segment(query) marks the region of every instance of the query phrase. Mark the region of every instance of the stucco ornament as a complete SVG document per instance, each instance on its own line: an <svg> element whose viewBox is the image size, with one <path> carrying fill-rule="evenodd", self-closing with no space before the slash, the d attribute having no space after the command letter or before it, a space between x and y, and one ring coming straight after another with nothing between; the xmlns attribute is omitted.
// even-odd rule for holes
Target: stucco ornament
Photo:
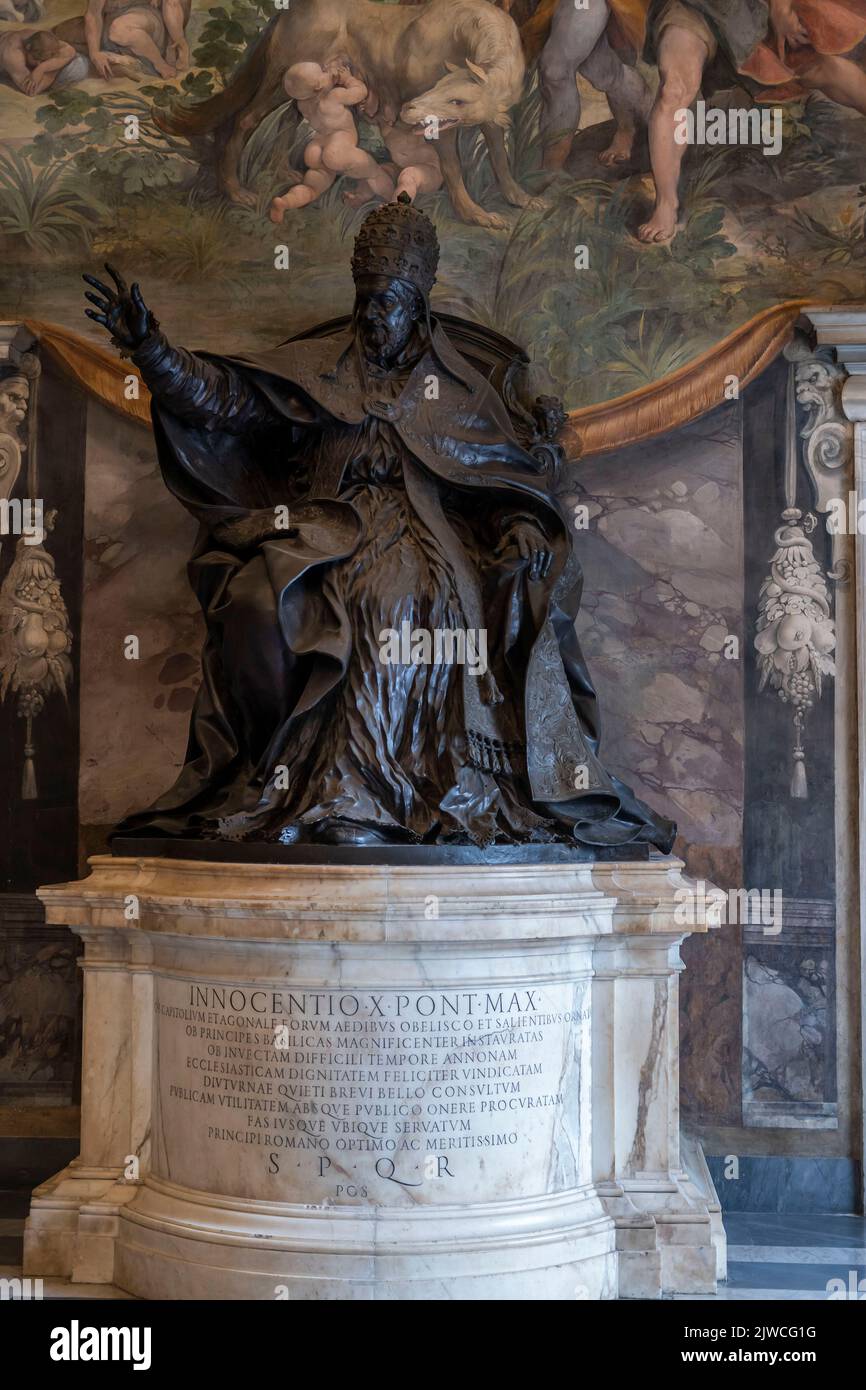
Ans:
<svg viewBox="0 0 866 1390"><path fill-rule="evenodd" d="M784 524L776 530L774 538L777 548L770 563L770 573L761 587L755 646L759 654L760 691L768 686L792 707L795 737L791 789L792 797L805 798L808 794L805 766L804 727L809 712L821 695L823 677L836 674L832 654L836 642L826 579L807 536L817 524L811 513L805 518L793 507L783 513Z"/></svg>
<svg viewBox="0 0 866 1390"><path fill-rule="evenodd" d="M67 611L55 573L55 562L43 544L31 544L23 535L18 541L14 559L0 589L0 699L17 696L18 715L26 721L22 798L33 799L38 795L34 760L33 721L42 711L49 695L56 691L66 700L72 673L71 654L72 640ZM51 510L45 517L45 531L51 530L57 513Z"/></svg>

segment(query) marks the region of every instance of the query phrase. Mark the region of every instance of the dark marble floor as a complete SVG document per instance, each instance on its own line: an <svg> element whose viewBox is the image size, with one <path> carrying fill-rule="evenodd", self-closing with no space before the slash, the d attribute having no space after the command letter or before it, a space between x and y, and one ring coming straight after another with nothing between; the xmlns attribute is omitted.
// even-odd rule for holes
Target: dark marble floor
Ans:
<svg viewBox="0 0 866 1390"><path fill-rule="evenodd" d="M866 1293L866 1218L835 1214L729 1212L723 1217L728 1243L728 1280L720 1289L717 1298L740 1301L760 1298L767 1301L853 1299Z"/></svg>
<svg viewBox="0 0 866 1390"><path fill-rule="evenodd" d="M0 1266L20 1265L22 1256L23 1232L23 1225L29 1206L29 1191L5 1191L0 1188Z"/></svg>

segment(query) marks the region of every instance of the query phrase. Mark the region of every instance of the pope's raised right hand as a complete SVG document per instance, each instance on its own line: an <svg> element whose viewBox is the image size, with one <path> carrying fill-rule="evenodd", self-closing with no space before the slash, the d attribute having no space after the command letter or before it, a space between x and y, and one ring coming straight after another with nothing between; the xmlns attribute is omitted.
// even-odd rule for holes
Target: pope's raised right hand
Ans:
<svg viewBox="0 0 866 1390"><path fill-rule="evenodd" d="M84 313L107 330L116 344L123 348L133 350L141 345L154 325L153 316L143 300L138 283L134 283L130 289L121 275L107 262L105 267L115 283L115 288L111 288L87 273L83 277L84 281L94 288L99 294L85 292L85 298L99 309L99 313L87 308Z"/></svg>

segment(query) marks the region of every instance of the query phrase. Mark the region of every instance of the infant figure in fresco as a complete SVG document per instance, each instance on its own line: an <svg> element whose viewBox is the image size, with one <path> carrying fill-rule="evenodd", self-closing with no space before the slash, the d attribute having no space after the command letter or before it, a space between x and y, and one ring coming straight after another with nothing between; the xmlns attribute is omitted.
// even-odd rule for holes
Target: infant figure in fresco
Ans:
<svg viewBox="0 0 866 1390"><path fill-rule="evenodd" d="M0 34L0 79L5 79L27 96L38 96L53 86L63 86L87 76L88 62L79 56L71 45L60 40L51 31L41 31L30 28Z"/></svg>
<svg viewBox="0 0 866 1390"><path fill-rule="evenodd" d="M394 174L396 181L395 198L405 192L412 201L420 194L436 192L443 186L443 176L435 140L400 120L395 112L386 106L381 106L376 91L370 90L360 109L366 116L377 124L389 154L389 163L385 167ZM345 200L351 204L361 205L375 195L376 190L370 180L359 182L353 193L345 195Z"/></svg>
<svg viewBox="0 0 866 1390"><path fill-rule="evenodd" d="M340 173L365 182L371 193L387 200L394 194L393 179L370 154L359 147L357 129L352 109L367 100L368 89L365 83L352 74L345 63L336 61L324 67L314 62L298 62L288 69L284 78L284 88L315 133L305 148L304 158L307 169L303 181L272 201L269 218L275 223L282 223L286 210L302 208L313 202L332 185Z"/></svg>

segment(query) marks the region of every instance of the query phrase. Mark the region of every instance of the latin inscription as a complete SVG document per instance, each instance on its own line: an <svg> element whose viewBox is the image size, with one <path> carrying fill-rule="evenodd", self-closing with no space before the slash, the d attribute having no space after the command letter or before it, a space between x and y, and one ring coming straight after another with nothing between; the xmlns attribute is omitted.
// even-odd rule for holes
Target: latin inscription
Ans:
<svg viewBox="0 0 866 1390"><path fill-rule="evenodd" d="M159 1040L162 1149L168 1176L194 1187L286 1201L376 1202L425 1201L491 1200L547 1191L551 1158L565 1130L577 1128L580 1042L588 1024L579 986L414 991L292 991L160 980L156 1006Z"/></svg>

